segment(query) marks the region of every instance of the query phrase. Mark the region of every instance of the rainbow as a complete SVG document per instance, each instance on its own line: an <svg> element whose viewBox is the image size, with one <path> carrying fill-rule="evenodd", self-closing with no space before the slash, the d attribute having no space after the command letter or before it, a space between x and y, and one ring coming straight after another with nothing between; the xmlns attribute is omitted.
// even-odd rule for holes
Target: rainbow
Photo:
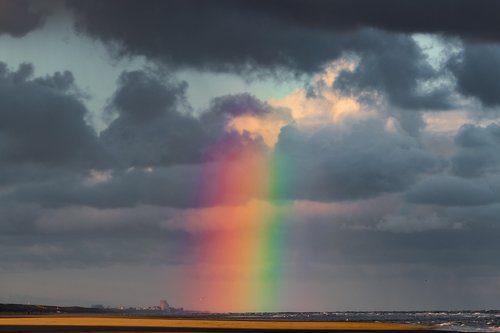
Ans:
<svg viewBox="0 0 500 333"><path fill-rule="evenodd" d="M283 223L286 217L285 204L280 199L284 186L283 162L277 156L266 154L250 145L233 149L226 145L222 150L216 146L217 153L225 154L221 161L206 163L200 178L200 187L197 200L201 206L206 206L198 216L199 221L208 227L196 245L196 255L193 273L199 284L190 291L198 296L196 309L220 312L271 311L279 309L282 272Z"/></svg>

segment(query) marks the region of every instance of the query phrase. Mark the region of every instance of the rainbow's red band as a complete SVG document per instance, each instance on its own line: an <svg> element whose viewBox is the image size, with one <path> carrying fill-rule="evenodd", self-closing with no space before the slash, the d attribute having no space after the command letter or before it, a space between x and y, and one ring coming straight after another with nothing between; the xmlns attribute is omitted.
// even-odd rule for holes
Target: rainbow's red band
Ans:
<svg viewBox="0 0 500 333"><path fill-rule="evenodd" d="M220 311L261 311L276 310L279 304L281 268L282 229L286 209L277 202L283 182L283 177L278 159L251 148L247 148L231 154L231 158L217 162L207 163L202 177L198 200L200 205L215 207L203 209L200 215L201 222L211 226L197 245L197 254L194 272L196 279L204 279L197 289L194 285L192 291L197 293L200 300L199 310Z"/></svg>

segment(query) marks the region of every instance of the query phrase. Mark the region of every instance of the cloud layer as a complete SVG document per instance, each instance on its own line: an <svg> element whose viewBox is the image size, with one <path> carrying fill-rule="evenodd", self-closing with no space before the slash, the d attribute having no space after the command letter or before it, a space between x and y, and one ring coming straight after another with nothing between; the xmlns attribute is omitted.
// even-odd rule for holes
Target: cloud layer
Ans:
<svg viewBox="0 0 500 333"><path fill-rule="evenodd" d="M46 74L43 62L0 65L0 272L27 280L28 273L82 269L107 272L115 280L132 286L134 274L119 276L125 267L168 271L168 275L203 283L203 277L188 275L203 242L221 231L244 230L251 235L257 224L203 218L259 209L284 218L283 268L290 297L300 297L301 284L312 306L305 310L327 309L332 300L344 299L334 306L416 308L484 306L498 307L497 281L500 198L500 67L498 1L484 1L481 6L471 1L416 2L412 0L340 1L271 0L267 1L137 1L48 1L0 0L0 48L6 40L24 41L32 33L44 33L44 22L69 20L80 38L105 45L111 53L102 55L114 66L128 60L145 66L124 70L107 94L106 106L97 109L73 67ZM196 110L191 104L189 83L179 78L187 71L212 78L237 76L248 82L248 91L214 96L208 104ZM291 83L287 93L252 91L254 82ZM396 295L380 304L380 283L394 288ZM273 177L262 187L255 175L263 170ZM21 293L24 284L12 278L8 287ZM100 131L89 123L90 118L103 122ZM182 295L171 289L177 301L182 303ZM301 311L291 298L286 305ZM191 298L186 305L195 306L199 300Z"/></svg>

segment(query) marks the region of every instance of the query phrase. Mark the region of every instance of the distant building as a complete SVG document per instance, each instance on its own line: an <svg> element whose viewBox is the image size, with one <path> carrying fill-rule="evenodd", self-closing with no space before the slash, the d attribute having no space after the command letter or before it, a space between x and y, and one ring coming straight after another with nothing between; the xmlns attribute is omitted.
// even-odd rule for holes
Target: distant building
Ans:
<svg viewBox="0 0 500 333"><path fill-rule="evenodd" d="M162 311L166 311L170 309L170 307L167 301L165 300L160 300L160 310Z"/></svg>

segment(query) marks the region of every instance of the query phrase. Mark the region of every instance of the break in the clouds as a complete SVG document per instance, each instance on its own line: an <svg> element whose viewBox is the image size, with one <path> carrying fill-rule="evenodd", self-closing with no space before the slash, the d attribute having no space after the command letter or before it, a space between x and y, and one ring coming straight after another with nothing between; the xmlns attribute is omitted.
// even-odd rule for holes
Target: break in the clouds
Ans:
<svg viewBox="0 0 500 333"><path fill-rule="evenodd" d="M209 290L241 283L235 273L255 270L258 264L242 257L239 249L264 240L249 242L271 218L280 219L279 266L282 293L274 310L497 308L499 212L500 200L500 150L499 111L500 67L499 2L492 1L333 0L329 1L282 0L56 1L0 0L0 50L23 46L40 54L0 53L0 291L9 301L33 297L55 303L150 304L165 296L175 306L213 310L263 310L257 305L245 308L239 303L199 304ZM77 56L54 71L66 47L94 48L96 57ZM69 30L53 47L43 47L62 21ZM80 277L81 288L60 288L62 273ZM114 281L114 287L100 289L99 273ZM232 261L217 253L231 253L241 260ZM190 96L202 96L206 104L195 103ZM43 290L34 282L39 276L45 280ZM385 287L395 291L388 298Z"/></svg>

